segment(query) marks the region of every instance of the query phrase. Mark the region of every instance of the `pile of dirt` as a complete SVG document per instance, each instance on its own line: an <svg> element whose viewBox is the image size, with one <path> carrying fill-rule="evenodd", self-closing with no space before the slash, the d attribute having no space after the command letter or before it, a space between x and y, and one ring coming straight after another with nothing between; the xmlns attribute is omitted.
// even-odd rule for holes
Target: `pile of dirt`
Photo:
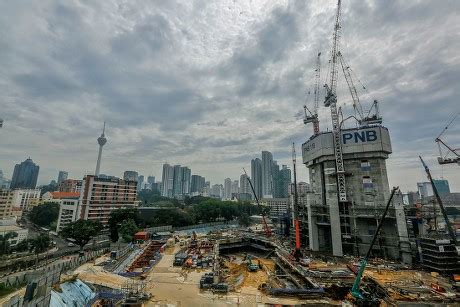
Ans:
<svg viewBox="0 0 460 307"><path fill-rule="evenodd" d="M227 279L228 283L235 286L235 288L245 287L249 287L258 288L260 284L267 282L270 273L275 271L275 264L273 260L260 258L257 258L252 260L254 264L255 263L260 264L262 268L255 272L249 272L247 269L247 264L245 263L238 264L231 262L225 262L225 266L230 270L228 272L229 276Z"/></svg>

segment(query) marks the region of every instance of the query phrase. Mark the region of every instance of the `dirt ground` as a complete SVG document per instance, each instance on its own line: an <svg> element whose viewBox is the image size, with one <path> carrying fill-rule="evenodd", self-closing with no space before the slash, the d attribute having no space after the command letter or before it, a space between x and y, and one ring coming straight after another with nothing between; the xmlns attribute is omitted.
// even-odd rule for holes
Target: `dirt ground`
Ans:
<svg viewBox="0 0 460 307"><path fill-rule="evenodd" d="M210 291L200 291L199 286L199 281L202 275L207 272L211 272L210 269L199 272L193 271L186 272L179 267L173 267L174 255L165 254L160 261L149 273L146 279L146 292L153 294L151 299L145 306L237 306L256 306L259 304L279 304L292 305L301 303L298 299L275 298L264 296L256 287L248 286L241 287L237 292L231 292L226 295L220 295L214 294ZM273 264L264 261L263 263L269 267ZM179 250L178 245L174 251Z"/></svg>
<svg viewBox="0 0 460 307"><path fill-rule="evenodd" d="M103 270L103 268L99 266L95 266L93 263L89 262L89 263L84 264L76 269L73 273L78 274L78 278L83 281L94 284L105 286L116 289L119 289L130 279L119 275L108 272Z"/></svg>

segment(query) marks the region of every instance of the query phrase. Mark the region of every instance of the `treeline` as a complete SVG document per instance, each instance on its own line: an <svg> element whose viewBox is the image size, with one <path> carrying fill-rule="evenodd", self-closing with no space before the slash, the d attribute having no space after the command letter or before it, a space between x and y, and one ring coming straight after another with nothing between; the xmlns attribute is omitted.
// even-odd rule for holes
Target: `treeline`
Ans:
<svg viewBox="0 0 460 307"><path fill-rule="evenodd" d="M109 221L110 234L113 241L117 241L121 232L124 238L128 239L131 237L124 231L129 224L131 230L144 228L171 225L174 227L179 227L218 221L230 221L237 220L241 225L248 226L250 222L250 216L261 214L261 209L247 202L241 202L223 201L202 197L190 198L185 201L176 205L171 202L169 206L165 206L161 208L158 207L147 214L141 214L137 208L121 209L112 212ZM164 203L164 200L159 201Z"/></svg>

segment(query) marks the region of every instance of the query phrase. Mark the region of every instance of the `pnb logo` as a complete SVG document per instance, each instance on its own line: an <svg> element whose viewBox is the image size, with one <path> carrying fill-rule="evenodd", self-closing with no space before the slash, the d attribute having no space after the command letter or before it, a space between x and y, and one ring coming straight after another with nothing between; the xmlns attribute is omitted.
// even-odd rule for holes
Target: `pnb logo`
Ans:
<svg viewBox="0 0 460 307"><path fill-rule="evenodd" d="M362 142L371 142L377 140L377 135L376 131L372 130L369 130L365 131L349 133L343 133L342 136L342 140L343 144L347 144L347 142L359 143Z"/></svg>

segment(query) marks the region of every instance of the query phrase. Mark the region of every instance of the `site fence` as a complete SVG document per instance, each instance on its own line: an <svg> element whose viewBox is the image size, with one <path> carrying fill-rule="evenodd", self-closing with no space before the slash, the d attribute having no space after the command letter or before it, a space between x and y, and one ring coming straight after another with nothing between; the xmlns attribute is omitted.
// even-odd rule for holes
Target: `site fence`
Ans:
<svg viewBox="0 0 460 307"><path fill-rule="evenodd" d="M31 270L19 272L0 278L0 284L3 284L8 287L15 287L19 285L24 285L31 281L35 280L38 276L42 276L48 274L49 272L56 271L63 272L68 270L72 270L81 265L109 251L108 249L100 249L102 250L86 252L84 256L70 256L61 258L59 262L55 261L54 263L42 265L38 266Z"/></svg>

